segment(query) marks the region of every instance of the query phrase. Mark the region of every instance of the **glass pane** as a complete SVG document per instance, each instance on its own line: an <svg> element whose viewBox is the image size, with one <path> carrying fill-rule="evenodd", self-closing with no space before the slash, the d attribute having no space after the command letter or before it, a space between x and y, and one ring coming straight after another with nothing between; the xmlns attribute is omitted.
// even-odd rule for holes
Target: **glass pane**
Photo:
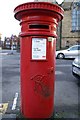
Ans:
<svg viewBox="0 0 80 120"><path fill-rule="evenodd" d="M77 46L75 47L70 48L70 50L78 50L78 47Z"/></svg>

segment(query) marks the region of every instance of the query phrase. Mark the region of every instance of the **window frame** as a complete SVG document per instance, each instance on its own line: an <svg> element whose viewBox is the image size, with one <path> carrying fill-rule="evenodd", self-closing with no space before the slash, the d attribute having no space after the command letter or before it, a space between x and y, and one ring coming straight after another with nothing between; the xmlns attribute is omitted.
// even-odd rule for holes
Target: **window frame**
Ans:
<svg viewBox="0 0 80 120"><path fill-rule="evenodd" d="M80 19L80 2L75 2L77 3L74 3L72 10L72 32L75 32L80 31L80 21L79 23Z"/></svg>

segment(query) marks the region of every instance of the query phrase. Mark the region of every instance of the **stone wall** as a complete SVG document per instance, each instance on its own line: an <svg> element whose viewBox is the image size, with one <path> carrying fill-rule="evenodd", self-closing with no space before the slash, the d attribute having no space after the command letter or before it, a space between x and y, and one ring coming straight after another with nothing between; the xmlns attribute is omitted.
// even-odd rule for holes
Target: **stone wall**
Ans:
<svg viewBox="0 0 80 120"><path fill-rule="evenodd" d="M71 46L75 44L79 44L77 43L80 42L80 33L78 32L72 32L72 10L70 9L66 10L64 12L64 19L62 21L62 47L66 47L66 46L68 43L70 47Z"/></svg>

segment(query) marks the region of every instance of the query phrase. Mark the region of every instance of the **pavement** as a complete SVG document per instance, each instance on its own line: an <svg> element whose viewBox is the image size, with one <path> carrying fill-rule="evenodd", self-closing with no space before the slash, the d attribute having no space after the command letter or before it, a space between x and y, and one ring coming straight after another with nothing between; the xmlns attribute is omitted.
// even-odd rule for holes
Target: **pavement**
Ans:
<svg viewBox="0 0 80 120"><path fill-rule="evenodd" d="M21 64L19 62L19 58L20 54L15 51L12 54L12 51L8 51L4 50L1 54L1 55L6 56L4 60L7 64L6 69L5 67L5 62L3 66L5 69L2 70L4 70L4 74L2 75L5 75L5 71L6 73L8 69L9 70L7 74L11 73L10 74L10 76L11 82L14 81L15 83L15 87L13 83L11 83L9 84L12 85L12 90L14 87L14 93L11 93L10 92L11 87L6 93L6 94L4 92L3 93L3 98L4 100L4 95L6 100L4 101L3 99L3 102L7 101L9 102L7 103L9 104L7 109L6 109L5 113L1 114L0 115L0 120L18 120L22 119L22 116L20 112L20 90L19 85L20 85L19 81L17 81L18 80L20 76L19 75L19 65L17 64ZM69 91L69 90L75 83L64 81L56 81L55 84L55 101L54 105L55 109L54 116L53 116L50 118L49 119L53 120L55 118L57 120L62 120L66 118L67 120L71 120L69 119L72 118L76 120L80 120L80 115L77 113L78 109L77 103L78 98L77 97L78 95L76 91L77 91L77 87L74 85L76 90ZM9 95L10 95L9 99L12 101L8 101L6 95L7 93ZM11 58L7 60L9 61L6 61L6 58L9 58L9 57ZM12 69L14 69L14 70L14 74L10 72L13 72ZM56 74L62 74L57 72ZM74 94L76 94L76 97L74 97ZM6 79L6 75L5 77L4 81ZM15 100L16 102L16 107L15 104ZM13 96L12 100L11 97ZM11 60L12 60L13 60L12 63ZM73 94L72 95L72 96L69 95ZM66 96L66 97L63 96L67 95ZM15 62L14 64L13 61ZM16 84L16 80L17 82ZM6 91L6 89L4 90ZM14 94L12 95L10 94ZM63 87L64 86L66 87Z"/></svg>
<svg viewBox="0 0 80 120"><path fill-rule="evenodd" d="M17 71L18 71L17 67L15 71L14 70L15 74L14 79L12 74L14 73L9 72L9 67L11 66L13 69L14 65L13 67L11 63L10 65L11 61L13 63L11 60L9 62L9 58L16 59L15 55L16 56L18 56L21 54L18 52L15 51L17 50L10 51L12 50L0 50L0 96L2 96L0 99L0 120L17 120L17 115L18 115L20 111L19 110L19 106L20 102L19 104L20 99L18 98L16 102L18 103L16 103L17 107L16 105L14 110L14 108L12 110L12 106L14 107L15 101L15 96L16 98L15 94L14 95L11 96L11 94L8 92L11 91L11 88L8 86L7 90L5 89L6 87L2 89L3 85L4 87L4 83L5 81L5 86L6 85L8 81L7 79L11 78L9 79L13 81L15 81L19 80L19 75ZM14 63L14 64L18 65L20 63L16 62L18 63ZM8 97L10 100L8 101L7 99L7 94L8 96ZM15 93L15 90L12 88L13 90L13 94L14 92ZM19 85L17 85L17 88L19 88ZM12 99L11 101L10 96L12 97ZM3 90L1 94L1 89ZM16 90L19 92L19 89ZM7 80L6 82L5 79ZM2 84L1 82L2 79ZM7 100L7 103L4 102L6 102ZM7 59L8 57L8 61ZM14 86L13 84L12 86ZM2 101L1 99L2 97ZM18 60L19 62L19 59ZM16 75L17 74L17 77Z"/></svg>

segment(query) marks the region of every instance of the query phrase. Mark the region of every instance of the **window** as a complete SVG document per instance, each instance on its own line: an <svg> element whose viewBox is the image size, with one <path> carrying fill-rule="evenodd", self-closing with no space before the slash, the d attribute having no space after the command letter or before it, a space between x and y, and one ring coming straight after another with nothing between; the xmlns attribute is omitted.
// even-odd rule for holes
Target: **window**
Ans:
<svg viewBox="0 0 80 120"><path fill-rule="evenodd" d="M72 10L72 32L75 32L80 31L80 2L75 2L77 3L74 3Z"/></svg>
<svg viewBox="0 0 80 120"><path fill-rule="evenodd" d="M80 46L79 45L78 50L80 50Z"/></svg>
<svg viewBox="0 0 80 120"><path fill-rule="evenodd" d="M78 50L79 46L75 46L68 49L71 51L76 50Z"/></svg>

